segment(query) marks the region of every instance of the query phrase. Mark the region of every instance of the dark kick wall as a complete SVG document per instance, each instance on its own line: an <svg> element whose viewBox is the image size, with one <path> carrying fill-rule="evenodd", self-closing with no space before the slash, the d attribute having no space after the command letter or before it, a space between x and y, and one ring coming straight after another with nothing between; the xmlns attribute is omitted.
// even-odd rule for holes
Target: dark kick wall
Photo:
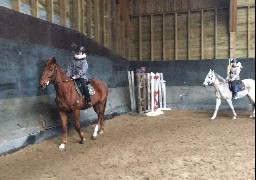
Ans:
<svg viewBox="0 0 256 180"><path fill-rule="evenodd" d="M156 61L152 62L148 61L144 62L130 62L130 69L135 70L141 67L145 67L147 72L159 72L163 73L164 79L166 81L167 91L167 95L166 100L168 106L173 108L196 109L214 109L215 107L216 96L215 95L215 89L213 86L209 86L206 88L202 86L206 76L211 68L213 70L217 73L224 78L226 78L228 73L227 68L228 64L229 64L228 60L222 59L214 60L198 60L194 61L192 60L166 61ZM243 68L240 74L241 79L255 79L255 59L238 59L242 64ZM252 106L247 98L237 100L233 101L234 109L244 109L251 112ZM228 108L229 107L226 101L223 101L219 109Z"/></svg>
<svg viewBox="0 0 256 180"><path fill-rule="evenodd" d="M70 44L74 43L85 46L87 51L89 68L88 74L89 78L100 79L107 83L109 89L109 93L106 110L106 120L116 115L129 112L130 110L130 99L128 83L127 70L135 70L143 65L147 72L162 72L167 85L167 107L176 108L211 109L215 108L215 99L213 87L203 88L202 84L210 68L214 70L223 77L227 75L227 70L228 60L177 61L155 62L130 62L116 55L112 52L98 44L86 36L75 31L52 24L42 20L1 7L0 8L0 75L0 155L9 152L13 151L31 144L37 143L45 139L61 134L60 122L55 103L55 91L53 85L49 85L45 90L39 89L39 81L42 68L48 57L55 56L59 65L64 68L66 68L70 58L75 54ZM240 61L244 67L241 73L241 78L250 78L255 79L255 59L245 59ZM81 111L81 119L82 125L94 124L97 116L91 108L86 111ZM244 108L248 110L250 106L248 100L234 101L235 108ZM73 127L73 117L69 115L69 128ZM228 108L225 102L223 108Z"/></svg>
<svg viewBox="0 0 256 180"><path fill-rule="evenodd" d="M130 62L130 69L135 70L141 67L145 67L147 72L162 72L166 81L166 86L201 86L203 83L208 72L209 72L210 68L220 75L225 78L227 77L227 67L229 63L228 59L222 59L218 60L212 59L214 60L190 60L168 61L145 61L147 62L142 61ZM255 79L255 59L238 59L241 63L243 67L240 75L241 79Z"/></svg>

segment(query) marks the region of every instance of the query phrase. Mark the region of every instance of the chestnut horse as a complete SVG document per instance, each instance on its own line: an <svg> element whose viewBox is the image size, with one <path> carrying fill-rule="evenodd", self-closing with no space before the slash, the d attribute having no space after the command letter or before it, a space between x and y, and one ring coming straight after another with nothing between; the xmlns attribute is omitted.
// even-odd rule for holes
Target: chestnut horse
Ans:
<svg viewBox="0 0 256 180"><path fill-rule="evenodd" d="M93 139L96 139L98 133L103 134L103 118L106 106L107 99L108 93L108 89L107 85L103 82L99 80L95 80L93 79L89 80L89 84L94 88L95 94L91 96L92 103L91 105L87 105L82 98L83 97L77 93L74 82L65 74L63 69L60 68L56 62L55 56L51 58L49 58L44 66L40 82L40 87L45 88L50 82L54 85L56 93L56 98L55 100L60 117L63 130L63 139L62 143L59 147L60 151L64 149L67 142L67 113L73 113L75 121L75 128L78 133L80 137L80 143L83 144L85 140L84 136L80 129L80 110L84 110L93 107L98 116L98 123L95 128L93 135Z"/></svg>

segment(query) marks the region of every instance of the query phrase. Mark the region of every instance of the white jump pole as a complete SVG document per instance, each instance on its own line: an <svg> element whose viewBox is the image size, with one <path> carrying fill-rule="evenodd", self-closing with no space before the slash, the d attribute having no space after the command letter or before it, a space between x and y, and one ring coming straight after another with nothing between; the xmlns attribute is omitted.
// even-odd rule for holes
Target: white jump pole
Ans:
<svg viewBox="0 0 256 180"><path fill-rule="evenodd" d="M161 91L163 96L162 99L163 106L162 106L161 110L171 110L171 109L166 107L166 82L163 78L163 73L161 73L160 76L161 90L159 91Z"/></svg>
<svg viewBox="0 0 256 180"><path fill-rule="evenodd" d="M165 82L163 73L160 74L161 88L163 89L161 89L163 97L162 99L163 103L163 108L162 106L161 110L173 110L171 109L166 107L166 80Z"/></svg>
<svg viewBox="0 0 256 180"><path fill-rule="evenodd" d="M133 111L136 111L136 105L135 90L134 75L134 71L131 71L131 77L132 91L132 96L133 100L132 98L133 106Z"/></svg>
<svg viewBox="0 0 256 180"><path fill-rule="evenodd" d="M147 73L147 97L148 101L146 102L148 102L148 106L147 110L150 111L151 108L150 107L151 104L150 101L151 94L150 93L151 82L150 73Z"/></svg>
<svg viewBox="0 0 256 180"><path fill-rule="evenodd" d="M147 116L156 116L164 113L158 108L158 99L157 101L158 95L158 86L157 82L158 83L157 79L160 77L151 72L150 75L150 81L151 89L150 90L151 94L150 92L151 97L150 95L151 100L150 98L151 105L150 105L151 107L150 112L146 113Z"/></svg>
<svg viewBox="0 0 256 180"><path fill-rule="evenodd" d="M163 95L162 91L163 93L162 88L162 83L163 81L162 76L163 78L162 74L164 73L159 73L159 77L160 75L159 80L159 87L158 88L159 96L158 100L159 98L159 108L162 109L163 107Z"/></svg>

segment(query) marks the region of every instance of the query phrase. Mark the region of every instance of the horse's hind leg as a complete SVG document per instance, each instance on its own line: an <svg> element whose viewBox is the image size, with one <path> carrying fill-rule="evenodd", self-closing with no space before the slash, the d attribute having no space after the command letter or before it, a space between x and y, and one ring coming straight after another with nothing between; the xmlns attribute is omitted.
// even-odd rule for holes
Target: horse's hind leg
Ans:
<svg viewBox="0 0 256 180"><path fill-rule="evenodd" d="M85 139L82 132L81 133L80 124L80 110L79 109L74 111L75 124L75 128L78 134L79 134L80 140L80 144L84 144L85 140Z"/></svg>
<svg viewBox="0 0 256 180"><path fill-rule="evenodd" d="M233 115L233 119L235 120L237 115L234 109L234 107L231 99L227 99L227 101L232 111Z"/></svg>
<svg viewBox="0 0 256 180"><path fill-rule="evenodd" d="M256 95L252 96L254 95L250 95L248 94L247 96L252 105L253 109L253 112L251 116L250 114L250 118L255 118L255 97L254 96Z"/></svg>

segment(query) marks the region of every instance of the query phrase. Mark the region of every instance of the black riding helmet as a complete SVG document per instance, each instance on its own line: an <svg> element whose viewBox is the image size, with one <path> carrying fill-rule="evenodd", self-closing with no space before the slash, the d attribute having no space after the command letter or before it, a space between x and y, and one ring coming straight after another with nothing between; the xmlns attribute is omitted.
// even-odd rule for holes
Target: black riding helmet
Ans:
<svg viewBox="0 0 256 180"><path fill-rule="evenodd" d="M81 46L79 48L78 46L77 52L81 51L81 52L85 53L85 47Z"/></svg>
<svg viewBox="0 0 256 180"><path fill-rule="evenodd" d="M235 58L231 60L231 63L238 63L239 61Z"/></svg>

